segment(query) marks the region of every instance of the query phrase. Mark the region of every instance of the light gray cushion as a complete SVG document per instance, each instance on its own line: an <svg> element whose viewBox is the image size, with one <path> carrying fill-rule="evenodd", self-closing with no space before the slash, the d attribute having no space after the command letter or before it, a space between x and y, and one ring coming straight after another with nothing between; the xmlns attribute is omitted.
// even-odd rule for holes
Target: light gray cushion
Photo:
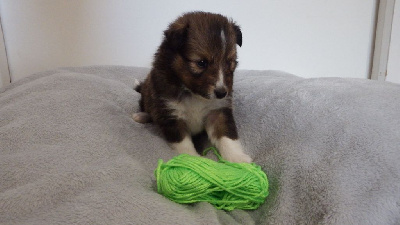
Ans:
<svg viewBox="0 0 400 225"><path fill-rule="evenodd" d="M0 223L41 224L312 224L399 224L400 218L400 85L357 79L329 78L305 79L277 71L238 71L235 76L234 111L240 137L246 150L267 174L270 182L270 195L259 209L252 211L235 210L231 212L217 210L207 203L181 205L170 201L156 192L154 172L158 159L168 160L175 155L163 139L157 127L152 124L139 124L132 121L131 114L138 111L139 94L133 90L134 78L143 79L149 70L145 68L103 66L99 67L67 68L37 74L0 89Z"/></svg>

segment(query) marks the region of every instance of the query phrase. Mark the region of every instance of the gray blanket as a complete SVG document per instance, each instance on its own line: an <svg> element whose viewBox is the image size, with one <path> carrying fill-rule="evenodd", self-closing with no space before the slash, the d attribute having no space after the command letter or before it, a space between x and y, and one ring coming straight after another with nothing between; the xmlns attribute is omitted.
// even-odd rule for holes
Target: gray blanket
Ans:
<svg viewBox="0 0 400 225"><path fill-rule="evenodd" d="M183 205L172 202L156 192L154 173L158 159L168 160L175 155L163 139L157 127L151 124L139 124L132 121L131 114L138 111L139 94L132 89L135 78L143 79L149 69L125 67L87 67L83 68L65 68L34 75L0 90L0 223L7 224L259 224L400 224L400 85L367 80L334 78L304 79L278 71L238 71L235 78L234 113L241 139L246 150L267 174L270 182L270 194L265 202L259 209L251 211L239 210L228 212L216 209L208 203Z"/></svg>

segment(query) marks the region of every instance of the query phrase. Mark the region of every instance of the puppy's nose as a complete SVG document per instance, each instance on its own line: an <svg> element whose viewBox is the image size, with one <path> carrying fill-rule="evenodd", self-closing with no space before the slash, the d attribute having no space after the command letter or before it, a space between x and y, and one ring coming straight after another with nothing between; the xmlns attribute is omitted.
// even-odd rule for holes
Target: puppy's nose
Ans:
<svg viewBox="0 0 400 225"><path fill-rule="evenodd" d="M218 89L217 87L214 91L215 94L218 99L222 99L223 98L227 95L227 91L225 87L219 87Z"/></svg>

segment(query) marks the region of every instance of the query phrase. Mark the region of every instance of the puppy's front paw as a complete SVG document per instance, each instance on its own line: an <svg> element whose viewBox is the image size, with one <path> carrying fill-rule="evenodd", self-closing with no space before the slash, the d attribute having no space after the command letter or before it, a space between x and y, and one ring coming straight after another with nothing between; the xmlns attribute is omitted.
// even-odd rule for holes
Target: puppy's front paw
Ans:
<svg viewBox="0 0 400 225"><path fill-rule="evenodd" d="M191 139L189 136L186 136L181 142L175 143L170 143L170 147L180 154L188 154L194 156L200 156L197 152Z"/></svg>
<svg viewBox="0 0 400 225"><path fill-rule="evenodd" d="M233 140L229 138L225 137L220 138L216 144L216 145L220 152L223 159L224 159L231 162L238 163L244 162L247 163L251 163L252 161L251 157L243 152L243 150L239 140Z"/></svg>
<svg viewBox="0 0 400 225"><path fill-rule="evenodd" d="M251 157L248 155L242 152L233 152L226 154L222 155L222 157L226 160L230 162L239 163L243 163L241 162L247 163L251 163L252 161Z"/></svg>

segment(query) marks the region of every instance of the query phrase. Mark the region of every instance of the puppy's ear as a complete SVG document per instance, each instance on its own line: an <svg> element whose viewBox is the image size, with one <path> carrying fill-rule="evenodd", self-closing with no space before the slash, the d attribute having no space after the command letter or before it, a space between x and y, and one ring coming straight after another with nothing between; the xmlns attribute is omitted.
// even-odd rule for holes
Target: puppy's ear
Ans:
<svg viewBox="0 0 400 225"><path fill-rule="evenodd" d="M165 39L168 45L172 50L177 51L181 50L186 42L188 29L188 25L184 24L181 24L175 23L170 25L168 30L164 31Z"/></svg>
<svg viewBox="0 0 400 225"><path fill-rule="evenodd" d="M241 48L242 44L242 34L241 30L239 26L235 24L233 24L233 27L236 34L236 41L237 43Z"/></svg>

